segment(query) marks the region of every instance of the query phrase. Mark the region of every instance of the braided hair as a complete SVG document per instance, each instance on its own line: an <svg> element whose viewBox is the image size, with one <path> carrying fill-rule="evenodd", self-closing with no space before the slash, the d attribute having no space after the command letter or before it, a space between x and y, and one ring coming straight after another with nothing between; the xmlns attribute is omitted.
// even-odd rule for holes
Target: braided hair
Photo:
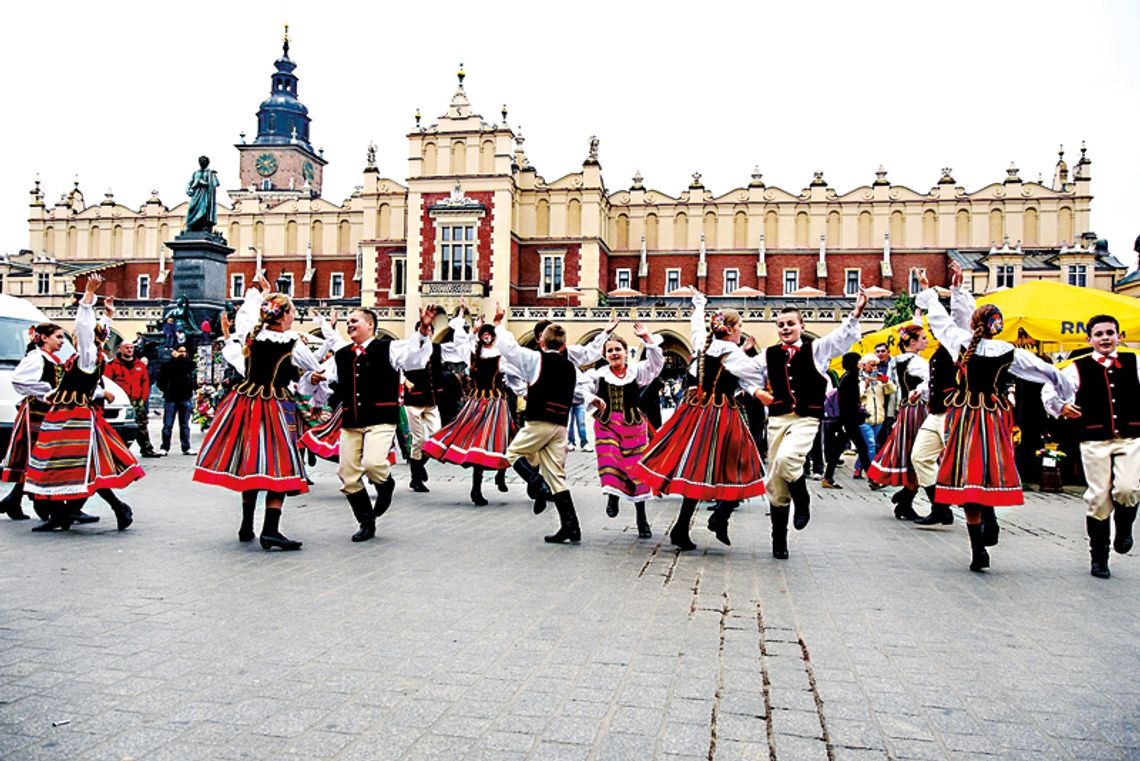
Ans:
<svg viewBox="0 0 1140 761"><path fill-rule="evenodd" d="M698 373L697 377L698 387L702 386L707 352L714 339L725 339L733 329L741 323L740 313L734 309L725 309L715 312L709 319L709 330L705 343L700 352L700 357L698 363Z"/></svg>
<svg viewBox="0 0 1140 761"><path fill-rule="evenodd" d="M990 321L995 315L1001 317L1001 310L994 304L984 304L977 308L971 318L971 327L973 331L973 335L969 344L963 352L958 364L960 369L964 371L969 360L975 352L982 338L993 338L994 334L990 327Z"/></svg>
<svg viewBox="0 0 1140 761"><path fill-rule="evenodd" d="M247 337L243 352L245 356L249 356L252 343L264 328L269 325L275 325L287 314L293 309L292 300L285 293L271 293L265 298L260 307L258 320L253 329Z"/></svg>

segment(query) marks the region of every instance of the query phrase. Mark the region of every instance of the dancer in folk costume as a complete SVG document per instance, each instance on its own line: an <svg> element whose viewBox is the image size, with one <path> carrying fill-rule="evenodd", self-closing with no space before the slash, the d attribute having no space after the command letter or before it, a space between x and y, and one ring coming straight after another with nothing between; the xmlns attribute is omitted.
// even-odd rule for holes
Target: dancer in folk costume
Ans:
<svg viewBox="0 0 1140 761"><path fill-rule="evenodd" d="M945 416L948 398L955 392L958 372L956 360L944 346L938 345L929 362L929 379L927 395L927 415L920 426L911 449L910 461L915 473L917 485L924 490L931 504L931 513L915 520L914 525L924 529L952 525L955 517L949 506L937 500L936 489L939 462L945 447ZM954 262L951 266L950 318L958 327L968 330L975 308L974 296L964 286L961 266Z"/></svg>
<svg viewBox="0 0 1140 761"><path fill-rule="evenodd" d="M254 539L254 518L258 493L266 491L264 520L259 539L262 549L300 550L302 542L287 538L280 531L281 509L286 496L308 492L306 473L298 444L298 424L291 386L300 378L302 372L318 370L319 364L310 349L292 328L296 310L286 294L270 293L269 282L258 274L235 318L234 331L222 350L224 358L245 376L219 405L199 452L193 480L223 487L242 493L242 522L237 536L242 543Z"/></svg>
<svg viewBox="0 0 1140 761"><path fill-rule="evenodd" d="M927 400L929 393L929 363L919 354L927 348L928 338L922 324L907 324L899 328L899 344L903 353L893 359L891 369L897 391L898 405L895 425L868 471L868 479L874 483L901 487L892 497L895 518L901 520L916 520L919 516L913 511L913 503L918 487L917 477L910 461L914 440L927 414Z"/></svg>
<svg viewBox="0 0 1140 761"><path fill-rule="evenodd" d="M331 364L305 377L302 384L303 390L319 383L326 383L339 396L342 409L338 477L360 529L351 537L353 542L367 541L375 536L376 520L389 509L395 485L389 457L399 418L400 373L425 367L433 348L429 338L434 309L422 310L413 338L403 340L375 340L377 315L366 307L350 310L347 320L348 341L340 339ZM377 495L374 504L365 486L365 478L376 487Z"/></svg>
<svg viewBox="0 0 1140 761"><path fill-rule="evenodd" d="M946 426L946 445L938 471L936 497L939 502L964 506L972 552L971 571L980 572L989 567L990 559L986 547L998 543L998 525L993 516L993 507L1023 505L1023 493L1016 467L1013 440L1013 418L1009 401L1003 390L1010 373L1030 381L1052 385L1062 402L1073 402L1073 387L1058 370L1027 351L995 338L1004 328L1002 313L996 305L986 304L976 309L971 321L972 333L957 326L939 302L937 293L929 287L925 274L919 273L919 280L924 289L916 298L916 305L925 311L934 337L954 356L958 355L958 382L954 392L947 401Z"/></svg>
<svg viewBox="0 0 1140 761"><path fill-rule="evenodd" d="M497 344L496 326L489 324L477 324L473 350L469 348L469 377L471 389L466 402L455 419L432 436L423 446L424 453L438 460L472 468L471 500L477 507L489 504L482 494L482 479L485 470L496 470L496 483L500 491L506 492L505 473L509 465L507 450L517 430L511 411L507 390L509 366L503 359ZM521 379L513 379L514 385L526 385Z"/></svg>
<svg viewBox="0 0 1140 761"><path fill-rule="evenodd" d="M1140 363L1137 355L1118 352L1121 338L1118 319L1101 313L1086 321L1088 340L1094 351L1074 361L1061 372L1076 389L1074 402L1064 404L1049 384L1044 387L1042 398L1048 413L1073 420L1081 443L1081 455L1087 487L1083 496L1088 506L1086 524L1091 556L1090 574L1100 578L1109 578L1110 515L1115 521L1116 534L1112 547L1120 554L1127 554L1133 546L1132 530L1140 501Z"/></svg>
<svg viewBox="0 0 1140 761"><path fill-rule="evenodd" d="M328 384L312 384L298 383L297 396L307 397L311 418L310 424L300 434L299 445L315 456L328 461L337 461L339 453L339 438L343 412L338 395L329 388ZM337 312L333 309L328 319L322 317L318 320L325 341L314 355L321 364L322 373L328 371L334 363L334 349L342 342L335 329L338 322ZM310 459L308 464L312 465L314 461Z"/></svg>
<svg viewBox="0 0 1140 761"><path fill-rule="evenodd" d="M749 431L736 396L739 390L754 394L763 388L763 376L756 363L741 350L742 321L738 311L726 308L713 314L706 329L705 318L706 296L695 291L690 327L693 345L700 348L696 361L696 384L688 389L676 412L653 437L640 461L633 466L631 475L657 493L682 495L681 509L669 535L671 543L683 550L697 549L688 532L698 500L716 500L716 506L707 524L718 540L729 546L728 524L731 513L743 499L765 494L764 470L755 441Z"/></svg>
<svg viewBox="0 0 1140 761"><path fill-rule="evenodd" d="M47 510L48 519L32 531L68 530L87 499L98 491L122 488L145 475L125 443L96 408L104 361L102 346L109 332L109 323L99 324L94 312L95 295L103 279L98 274L90 274L85 285L85 293L78 306L74 338L76 353L65 362L58 386L44 397L50 404L29 457L24 488L39 504L36 511ZM131 515L122 513L122 507L112 503L121 530L130 525Z"/></svg>
<svg viewBox="0 0 1140 761"><path fill-rule="evenodd" d="M615 333L606 340L603 349L608 366L588 371L583 375L582 392L585 408L596 407L594 426L597 465L603 493L607 495L606 514L612 518L619 514L619 499L624 498L635 503L637 531L640 538L650 538L652 534L645 514L645 503L650 494L649 486L634 477L632 470L645 452L650 436L650 425L640 407L642 393L657 377L665 365L660 336L652 336L641 322L634 324L635 333L643 342L642 359L635 362L628 361L629 350L626 341Z"/></svg>
<svg viewBox="0 0 1140 761"><path fill-rule="evenodd" d="M46 322L35 326L29 330L29 350L13 372L11 382L14 390L23 397L18 407L0 478L4 482L15 483L13 488L0 505L11 520L26 520L30 517L24 513L21 506L27 463L44 418L51 406L46 397L57 387L63 372L63 365L57 354L66 342L64 329L57 324ZM39 517L44 521L48 517L46 513Z"/></svg>
<svg viewBox="0 0 1140 761"><path fill-rule="evenodd" d="M820 423L829 382L827 370L832 359L842 354L860 338L859 319L867 301L866 291L861 288L851 314L838 329L819 339L803 338L804 322L798 309L786 306L777 316L776 327L780 342L753 359L771 391L760 391L757 396L769 405L768 437L770 467L766 485L769 497L774 557L785 560L788 556L786 539L790 504L794 505L793 525L797 531L805 528L810 519L810 495L804 470L804 462L814 442Z"/></svg>

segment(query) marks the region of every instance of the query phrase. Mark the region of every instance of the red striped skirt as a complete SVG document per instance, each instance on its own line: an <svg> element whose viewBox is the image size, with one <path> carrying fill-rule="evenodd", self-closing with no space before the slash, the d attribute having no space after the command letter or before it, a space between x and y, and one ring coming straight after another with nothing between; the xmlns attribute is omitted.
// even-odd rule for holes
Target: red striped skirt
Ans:
<svg viewBox="0 0 1140 761"><path fill-rule="evenodd" d="M1013 440L1013 415L1009 409L988 410L983 407L953 406L946 413L946 442L938 472L935 498L938 502L955 505L975 504L994 507L1020 505L1024 503L1022 487L1016 468Z"/></svg>
<svg viewBox="0 0 1140 761"><path fill-rule="evenodd" d="M594 419L595 445L599 476L604 494L627 498L633 501L643 501L650 493L649 486L633 476L632 469L645 453L650 437L650 427L643 417L639 424L625 424L623 412L612 412L608 422Z"/></svg>
<svg viewBox="0 0 1140 761"><path fill-rule="evenodd" d="M300 438L300 445L325 460L331 460L339 457L339 442L343 413L342 405L337 405L329 419L307 430Z"/></svg>
<svg viewBox="0 0 1140 761"><path fill-rule="evenodd" d="M739 500L764 494L764 468L755 443L739 409L726 405L695 406L686 400L654 436L645 453L632 469L632 477L648 485L656 493L677 494L699 500Z"/></svg>
<svg viewBox="0 0 1140 761"><path fill-rule="evenodd" d="M917 477L910 460L910 455L917 433L927 414L927 408L924 403L900 405L896 421L890 435L867 472L868 479L877 483L885 485L901 486L910 490L918 490Z"/></svg>
<svg viewBox="0 0 1140 761"><path fill-rule="evenodd" d="M495 470L506 469L509 465L505 452L518 427L511 416L507 397L470 398L452 422L441 429L423 444L423 453L441 461L467 466L478 466Z"/></svg>
<svg viewBox="0 0 1140 761"><path fill-rule="evenodd" d="M0 482L23 482L30 452L34 445L44 418L49 407L44 403L25 397L19 404L6 454L3 461L3 471L0 475Z"/></svg>
<svg viewBox="0 0 1140 761"><path fill-rule="evenodd" d="M306 474L299 451L296 424L296 408L293 402L230 393L218 406L214 419L200 449L193 477L194 481L221 486L235 491L264 490L293 495L308 492Z"/></svg>
<svg viewBox="0 0 1140 761"><path fill-rule="evenodd" d="M99 412L84 406L67 408L53 408L44 417L39 434L29 456L25 482L25 491L36 497L52 500L66 500L90 497L100 488L120 489L145 475L128 446Z"/></svg>

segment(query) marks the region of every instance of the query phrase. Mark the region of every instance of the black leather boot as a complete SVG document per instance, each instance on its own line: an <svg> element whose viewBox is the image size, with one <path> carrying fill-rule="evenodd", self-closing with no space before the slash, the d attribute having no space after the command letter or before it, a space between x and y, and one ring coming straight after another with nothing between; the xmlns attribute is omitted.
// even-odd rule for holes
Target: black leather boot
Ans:
<svg viewBox="0 0 1140 761"><path fill-rule="evenodd" d="M677 518L669 533L670 542L680 550L685 551L694 550L698 548L691 540L689 533L690 524L697 505L696 499L685 497L682 502Z"/></svg>
<svg viewBox="0 0 1140 761"><path fill-rule="evenodd" d="M133 511L129 505L123 501L109 488L99 489L97 493L111 508L116 518L117 524L117 530L122 531L126 530L133 522Z"/></svg>
<svg viewBox="0 0 1140 761"><path fill-rule="evenodd" d="M426 481L426 469L423 459L409 459L409 468L411 475L410 488L416 492L425 493L430 491L424 482Z"/></svg>
<svg viewBox="0 0 1140 761"><path fill-rule="evenodd" d="M967 524L967 529L971 547L972 555L971 563L969 567L972 572L982 572L990 566L990 560L984 539L984 529L982 524Z"/></svg>
<svg viewBox="0 0 1140 761"><path fill-rule="evenodd" d="M567 541L577 544L581 539L581 533L570 490L565 490L552 496L560 519L560 529L554 534L543 537L547 543L559 543Z"/></svg>
<svg viewBox="0 0 1140 761"><path fill-rule="evenodd" d="M21 503L24 491L22 482L17 482L7 496L2 500L0 500L0 511L4 512L11 520L28 520L30 517L23 512Z"/></svg>
<svg viewBox="0 0 1140 761"><path fill-rule="evenodd" d="M92 524L100 521L100 516L91 515L86 513L82 510L82 506L87 499L82 500L69 500L68 502L72 509L72 518L75 524Z"/></svg>
<svg viewBox="0 0 1140 761"><path fill-rule="evenodd" d="M1111 575L1109 568L1109 553L1111 526L1108 520L1099 520L1090 516L1086 516L1086 528L1089 540L1091 562L1090 567L1090 573L1093 577L1108 579Z"/></svg>
<svg viewBox="0 0 1140 761"><path fill-rule="evenodd" d="M708 527L714 534L719 541L724 544L730 546L731 542L728 533L728 529L729 519L734 509L738 506L739 502L735 501L718 500L714 510L708 521Z"/></svg>
<svg viewBox="0 0 1140 761"><path fill-rule="evenodd" d="M1132 528L1137 516L1138 506L1125 506L1114 502L1114 520L1116 533L1113 547L1118 554L1127 554L1133 546Z"/></svg>
<svg viewBox="0 0 1140 761"><path fill-rule="evenodd" d="M279 527L281 508L271 509L267 507L264 512L264 519L260 539L260 544L263 549L269 550L275 547L286 551L299 550L302 546L302 542L289 539L280 533Z"/></svg>
<svg viewBox="0 0 1140 761"><path fill-rule="evenodd" d="M362 489L356 492L346 495L354 516L359 525L359 530L351 536L351 542L364 542L374 537L376 533L376 520L372 512L372 502L366 490Z"/></svg>
<svg viewBox="0 0 1140 761"><path fill-rule="evenodd" d="M68 502L55 502L44 506L44 510L48 513L48 518L41 524L32 528L33 532L68 531L74 522L74 511Z"/></svg>
<svg viewBox="0 0 1140 761"><path fill-rule="evenodd" d="M50 517L50 501L42 499L33 498L33 510L37 516L42 521L47 521Z"/></svg>
<svg viewBox="0 0 1140 761"><path fill-rule="evenodd" d="M892 497L892 502L895 503L894 514L897 519L911 521L919 519L918 515L913 508L913 502L917 494L915 490L908 489L904 487L895 493Z"/></svg>
<svg viewBox="0 0 1140 761"><path fill-rule="evenodd" d="M483 495L481 490L484 468L474 465L472 475L472 486L470 496L472 503L477 506L485 506L489 504Z"/></svg>
<svg viewBox="0 0 1140 761"><path fill-rule="evenodd" d="M616 495L608 495L607 504L605 510L607 516L611 518L617 517L619 513L619 499Z"/></svg>
<svg viewBox="0 0 1140 761"><path fill-rule="evenodd" d="M538 469L531 465L525 457L520 457L513 463L513 468L527 484L527 494L531 499L536 500L535 513L541 512L537 504L538 500L548 500L552 498L552 492Z"/></svg>
<svg viewBox="0 0 1140 761"><path fill-rule="evenodd" d="M808 489L806 475L801 475L801 477L788 485L794 508L793 515L793 526L798 531L806 527L810 520L810 494Z"/></svg>
<svg viewBox="0 0 1140 761"><path fill-rule="evenodd" d="M509 490L506 481L506 469L501 469L496 471L495 482L497 488L499 492L505 493Z"/></svg>
<svg viewBox="0 0 1140 761"><path fill-rule="evenodd" d="M983 537L986 547L995 546L999 543L1000 525L996 517L994 507L982 506L982 515Z"/></svg>
<svg viewBox="0 0 1140 761"><path fill-rule="evenodd" d="M954 521L953 513L948 506L935 501L936 487L932 485L924 487L924 490L931 502L931 511L926 517L921 517L914 521L915 525L922 527L928 527L944 525L952 525Z"/></svg>
<svg viewBox="0 0 1140 761"><path fill-rule="evenodd" d="M643 539L652 538L651 528L647 521L644 502L635 502L636 521L639 538Z"/></svg>
<svg viewBox="0 0 1140 761"><path fill-rule="evenodd" d="M390 473L388 479L380 484L376 485L376 497L373 510L373 515L376 519L380 517L390 508L395 485L394 476Z"/></svg>
<svg viewBox="0 0 1140 761"><path fill-rule="evenodd" d="M790 506L786 505L782 506L770 505L770 514L773 557L777 559L787 559L789 555L787 543L787 534Z"/></svg>
<svg viewBox="0 0 1140 761"><path fill-rule="evenodd" d="M247 500L243 494L242 509L242 521L239 528L238 537L240 542L248 542L253 540L255 536L254 527L254 523L256 507L256 495L253 499Z"/></svg>

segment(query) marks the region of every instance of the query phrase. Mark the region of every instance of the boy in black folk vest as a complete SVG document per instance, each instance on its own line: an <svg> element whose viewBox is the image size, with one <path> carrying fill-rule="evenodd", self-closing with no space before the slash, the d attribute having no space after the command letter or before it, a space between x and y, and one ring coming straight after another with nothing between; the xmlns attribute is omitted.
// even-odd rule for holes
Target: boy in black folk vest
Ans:
<svg viewBox="0 0 1140 761"><path fill-rule="evenodd" d="M395 483L391 476L388 455L398 425L400 373L425 367L431 355L432 345L429 338L434 310L422 310L415 335L405 340L375 340L376 314L369 309L357 308L348 313L347 328L350 342L343 342L335 352L333 364L327 373L313 372L307 380L314 384L326 380L342 400L343 420L340 436L338 475L345 495L359 524L359 530L352 537L353 542L363 542L375 536L375 522L390 506ZM364 484L364 477L376 486L377 496L373 506Z"/></svg>
<svg viewBox="0 0 1140 761"><path fill-rule="evenodd" d="M774 557L784 559L788 557L786 541L790 502L794 507L794 528L801 531L810 521L810 499L804 471L805 460L814 443L821 419L828 385L827 368L832 359L845 353L860 337L859 319L867 302L866 292L861 288L853 311L840 327L827 336L815 340L803 337L804 323L798 308L785 307L777 317L776 326L780 341L754 360L766 375L768 391L757 391L755 395L768 405L768 422L769 468L767 486L770 508Z"/></svg>
<svg viewBox="0 0 1140 761"><path fill-rule="evenodd" d="M527 483L528 496L535 500L535 514L542 511L548 498L554 501L559 515L560 528L555 534L546 536L544 540L551 543L580 542L581 534L571 494L565 482L565 463L567 448L567 428L570 406L582 398L577 386L578 370L565 351L566 340L565 331L560 325L551 324L543 330L539 351L523 348L509 331L499 330L498 344L504 360L511 365L515 373L528 381L526 421L509 446L507 456L514 469ZM494 317L495 326L499 326L505 313L499 306Z"/></svg>
<svg viewBox="0 0 1140 761"><path fill-rule="evenodd" d="M1088 507L1086 526L1090 544L1091 576L1110 578L1108 562L1111 530L1108 519L1114 517L1116 536L1112 546L1120 554L1128 553L1133 545L1132 529L1140 499L1140 366L1138 355L1117 352L1120 341L1119 322L1110 315L1100 314L1089 319L1086 328L1093 352L1078 359L1062 371L1077 389L1074 403L1063 403L1049 383L1045 385L1042 397L1045 407L1052 415L1065 417L1076 421L1087 488L1083 495Z"/></svg>

